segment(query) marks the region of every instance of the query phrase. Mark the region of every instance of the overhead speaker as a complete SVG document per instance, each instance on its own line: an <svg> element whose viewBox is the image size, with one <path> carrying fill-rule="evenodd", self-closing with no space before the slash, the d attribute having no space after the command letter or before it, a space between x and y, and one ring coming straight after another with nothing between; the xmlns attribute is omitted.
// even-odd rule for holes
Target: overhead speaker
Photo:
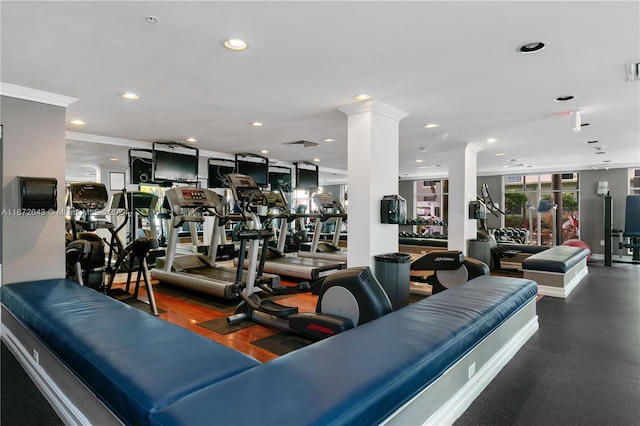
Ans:
<svg viewBox="0 0 640 426"><path fill-rule="evenodd" d="M152 159L148 158L136 157L132 157L130 164L130 184L139 184L150 183L152 180Z"/></svg>

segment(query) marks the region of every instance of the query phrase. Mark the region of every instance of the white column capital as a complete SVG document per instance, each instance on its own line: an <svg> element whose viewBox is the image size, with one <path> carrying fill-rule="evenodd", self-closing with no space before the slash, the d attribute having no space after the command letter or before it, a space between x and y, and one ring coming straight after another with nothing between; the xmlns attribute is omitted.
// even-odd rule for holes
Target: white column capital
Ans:
<svg viewBox="0 0 640 426"><path fill-rule="evenodd" d="M43 91L6 83L0 83L0 95L8 97L47 104L56 106L67 107L79 99L67 96Z"/></svg>
<svg viewBox="0 0 640 426"><path fill-rule="evenodd" d="M408 113L385 103L373 99L368 101L358 102L338 107L337 109L348 116L368 112L374 112L388 117L397 121L401 120L409 115Z"/></svg>

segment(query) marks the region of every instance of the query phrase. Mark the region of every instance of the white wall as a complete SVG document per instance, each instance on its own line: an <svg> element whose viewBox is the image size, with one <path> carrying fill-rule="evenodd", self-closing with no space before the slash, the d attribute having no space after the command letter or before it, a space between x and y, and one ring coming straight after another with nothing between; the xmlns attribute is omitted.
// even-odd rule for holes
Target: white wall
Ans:
<svg viewBox="0 0 640 426"><path fill-rule="evenodd" d="M57 179L58 185L57 205L60 210L64 202L65 135L65 108L3 96L0 100L1 121L3 125L3 142L2 199L3 215L2 228L3 284L32 280L65 277L64 241L65 223L64 215L58 213L34 216L17 215L14 210L19 208L19 192L18 177L52 177Z"/></svg>

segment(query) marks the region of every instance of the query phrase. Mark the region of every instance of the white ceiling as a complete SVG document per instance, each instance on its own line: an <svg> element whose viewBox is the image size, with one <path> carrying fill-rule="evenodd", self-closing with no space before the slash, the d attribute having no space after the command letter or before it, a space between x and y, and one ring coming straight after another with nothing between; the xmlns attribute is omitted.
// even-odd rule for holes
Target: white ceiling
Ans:
<svg viewBox="0 0 640 426"><path fill-rule="evenodd" d="M336 108L355 102L352 97L361 92L410 114L400 122L400 178L446 177L448 148L452 145L471 142L482 147L478 155L478 174L506 174L640 166L640 81L626 81L625 64L640 62L640 3L636 1L522 1L303 2L131 1L39 2L1 1L1 82L79 98L67 109L67 119L83 119L85 126L66 125L73 137L67 141L67 170L71 176L87 172L79 166L90 163L108 167L127 164L127 145L149 147L153 141L197 138L201 156L270 150L267 156L282 163L320 159L323 182L346 179L346 117ZM251 48L235 53L222 47L222 41L230 37L245 38ZM522 44L543 41L548 47L536 53L522 54L517 51ZM570 110L583 110L582 122L591 124L572 132ZM292 148L283 144L301 139L321 143L315 148ZM122 92L135 91L141 99L130 102L119 97ZM572 101L558 103L555 97L573 95ZM437 129L425 129L424 123L440 123ZM265 123L260 129L249 125L252 120ZM159 23L149 24L144 18L156 17Z"/></svg>

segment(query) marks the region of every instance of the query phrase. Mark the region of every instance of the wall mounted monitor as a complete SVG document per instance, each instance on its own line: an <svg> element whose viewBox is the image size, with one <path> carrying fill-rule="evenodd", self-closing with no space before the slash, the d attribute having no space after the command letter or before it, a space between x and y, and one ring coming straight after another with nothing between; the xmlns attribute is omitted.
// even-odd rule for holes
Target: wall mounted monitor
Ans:
<svg viewBox="0 0 640 426"><path fill-rule="evenodd" d="M312 190L319 188L319 174L317 165L296 163L296 189Z"/></svg>
<svg viewBox="0 0 640 426"><path fill-rule="evenodd" d="M226 176L235 172L235 160L211 158L208 161L208 188L228 188L228 183L226 180Z"/></svg>
<svg viewBox="0 0 640 426"><path fill-rule="evenodd" d="M176 182L196 182L198 171L198 149L187 146L176 142L172 143L163 143L155 142L153 150L153 180L157 182L163 181ZM163 150L156 149L159 144L163 144ZM179 148L181 152L177 152L175 148ZM164 150L168 148L172 150Z"/></svg>
<svg viewBox="0 0 640 426"><path fill-rule="evenodd" d="M247 175L253 177L257 185L263 187L268 185L268 171L269 167L268 158L255 155L239 154L236 157L236 173Z"/></svg>
<svg viewBox="0 0 640 426"><path fill-rule="evenodd" d="M291 169L285 168L275 170L269 170L269 183L272 191L281 190L286 193L291 192L291 184L292 176Z"/></svg>

